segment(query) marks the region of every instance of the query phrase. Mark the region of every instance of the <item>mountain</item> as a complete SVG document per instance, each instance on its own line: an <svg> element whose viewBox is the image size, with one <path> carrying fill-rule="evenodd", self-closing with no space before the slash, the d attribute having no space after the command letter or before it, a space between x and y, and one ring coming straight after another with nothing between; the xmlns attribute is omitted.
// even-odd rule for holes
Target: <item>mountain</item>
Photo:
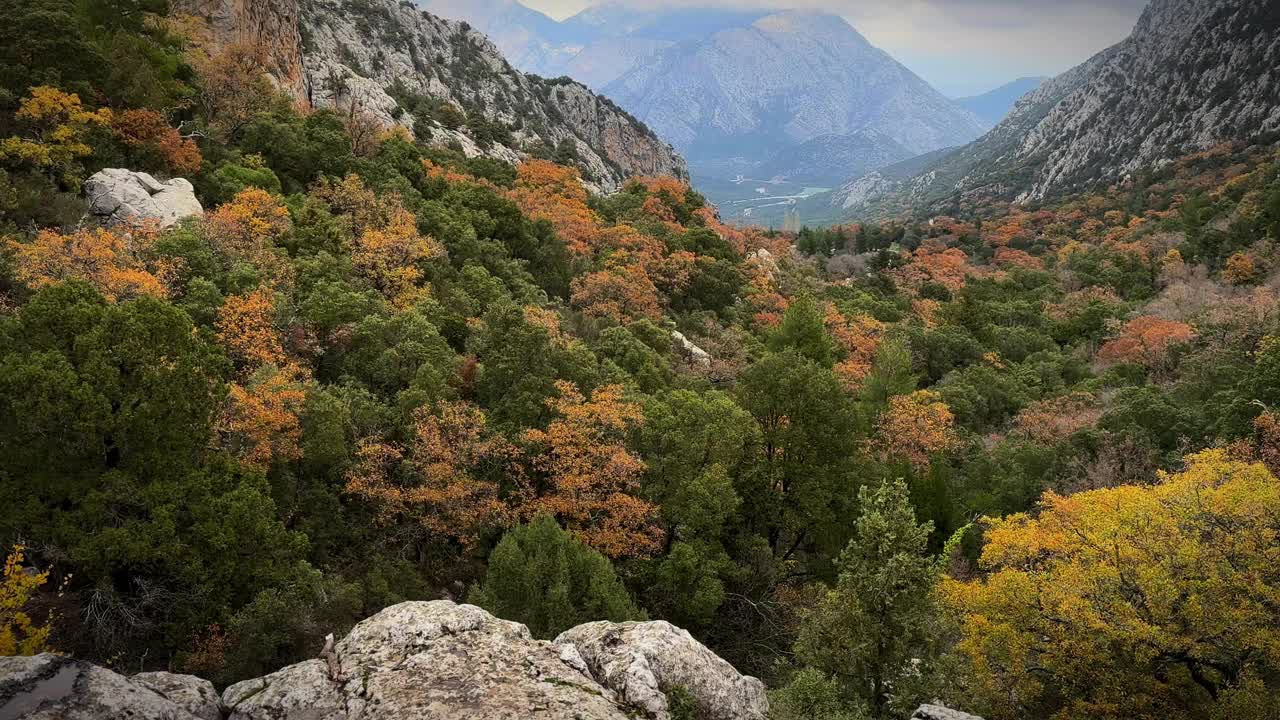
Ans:
<svg viewBox="0 0 1280 720"><path fill-rule="evenodd" d="M637 66L602 90L685 153L696 173L729 177L736 173L751 173L778 153L825 136L851 136L869 130L876 134L863 137L885 142L873 151L891 157L903 148L912 155L967 142L982 133L981 122L868 41L840 17L816 12L787 11L764 16L745 26L728 28L699 39L678 43ZM815 177L841 173L840 158L823 159L807 171Z"/></svg>
<svg viewBox="0 0 1280 720"><path fill-rule="evenodd" d="M458 145L469 155L482 155L516 163L530 152L552 152L559 149L576 159L586 180L598 189L615 189L630 175L688 176L684 160L641 122L581 84L566 80L546 80L517 71L486 36L462 22L443 19L400 0L279 0L269 3L246 3L239 0L181 0L178 9L207 20L219 44L250 40L268 49L272 71L282 87L294 93L302 103L375 118L384 125L399 124L437 145ZM511 2L490 0L496 9L506 8L522 19L544 17Z"/></svg>
<svg viewBox="0 0 1280 720"><path fill-rule="evenodd" d="M912 157L916 154L881 131L867 128L848 135L825 135L780 150L753 171L754 175L764 179L789 180L796 179L827 186L837 185L850 176L868 172Z"/></svg>
<svg viewBox="0 0 1280 720"><path fill-rule="evenodd" d="M940 159L905 180L875 173L856 179L834 193L828 202L844 216L897 214L913 210L962 209L993 200L1035 201L1120 180L1142 168L1164 165L1176 157L1232 141L1274 141L1280 129L1280 0L1154 0L1141 16L1130 37L1035 90L1019 101L1010 116L982 138Z"/></svg>
<svg viewBox="0 0 1280 720"><path fill-rule="evenodd" d="M424 8L444 17L465 21L491 38L508 59L521 70L547 77L569 76L598 90L620 77L644 60L678 43L707 36L729 28L746 26L768 13L717 8L679 8L647 9L616 3L593 5L559 23L513 0L418 0Z"/></svg>
<svg viewBox="0 0 1280 720"><path fill-rule="evenodd" d="M1044 77L1024 77L983 94L956 99L957 104L969 110L990 126L994 127L1006 117L1019 99L1037 88L1050 78Z"/></svg>

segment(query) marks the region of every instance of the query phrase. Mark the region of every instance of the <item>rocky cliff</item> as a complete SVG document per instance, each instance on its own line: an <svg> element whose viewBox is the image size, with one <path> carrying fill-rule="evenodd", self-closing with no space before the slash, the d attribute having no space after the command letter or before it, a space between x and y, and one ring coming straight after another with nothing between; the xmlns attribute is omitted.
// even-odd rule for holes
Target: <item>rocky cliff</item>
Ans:
<svg viewBox="0 0 1280 720"><path fill-rule="evenodd" d="M277 82L307 104L369 115L386 124L398 123L434 144L459 146L469 155L485 155L514 163L531 152L555 152L578 163L590 185L608 191L632 175L687 175L685 164L669 145L633 117L579 83L562 80L546 80L516 71L487 38L464 23L442 19L401 0L277 0L259 3L248 0L181 0L177 9L206 19L217 45L240 41L258 42L267 50Z"/></svg>
<svg viewBox="0 0 1280 720"><path fill-rule="evenodd" d="M665 623L590 623L570 630L552 642L534 640L525 626L501 620L474 606L437 601L401 603L358 624L345 638L321 652L319 657L229 687L219 696L208 682L191 676L149 672L128 678L105 669L59 656L0 658L0 717L36 720L350 720L484 720L537 717L552 720L671 720L670 695L678 690L694 703L699 720L767 720L768 706L761 681L741 675L682 630Z"/></svg>
<svg viewBox="0 0 1280 720"><path fill-rule="evenodd" d="M1153 0L1128 39L1026 95L1002 123L975 142L932 163L905 180L878 173L855 179L834 194L832 203L847 216L899 213L912 209L938 209L977 204L991 199L1033 201L1119 180L1144 167L1159 166L1179 156L1231 141L1273 140L1280 129L1280 0Z"/></svg>

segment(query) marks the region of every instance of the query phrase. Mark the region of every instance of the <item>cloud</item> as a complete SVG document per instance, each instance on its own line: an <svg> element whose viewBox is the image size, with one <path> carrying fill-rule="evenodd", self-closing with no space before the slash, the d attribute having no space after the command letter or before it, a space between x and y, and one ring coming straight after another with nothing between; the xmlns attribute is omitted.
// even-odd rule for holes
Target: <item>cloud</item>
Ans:
<svg viewBox="0 0 1280 720"><path fill-rule="evenodd" d="M625 3L637 7L716 6L739 8L802 8L823 10L842 15L870 40L947 93L955 95L977 93L1021 76L1058 74L1127 36L1147 0L629 0ZM525 0L527 4L561 19L592 3L581 0Z"/></svg>

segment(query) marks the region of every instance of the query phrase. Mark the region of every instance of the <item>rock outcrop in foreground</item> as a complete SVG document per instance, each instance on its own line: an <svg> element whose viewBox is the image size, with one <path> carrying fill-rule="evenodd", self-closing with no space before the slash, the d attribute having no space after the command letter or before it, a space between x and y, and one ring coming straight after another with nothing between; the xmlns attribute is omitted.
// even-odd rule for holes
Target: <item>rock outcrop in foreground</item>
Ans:
<svg viewBox="0 0 1280 720"><path fill-rule="evenodd" d="M89 212L91 217L105 225L156 223L162 228L169 227L185 217L203 215L203 209L195 195L193 185L185 179L177 178L162 182L147 173L117 168L106 168L92 175L85 183L84 190L90 205Z"/></svg>
<svg viewBox="0 0 1280 720"><path fill-rule="evenodd" d="M763 686L756 678L745 677L683 631L666 623L591 623L569 630L554 642L535 640L524 625L498 619L477 607L436 601L401 603L362 622L320 658L293 665L266 676L232 685L218 698L210 684L196 677L149 672L129 678L90 664L47 654L31 658L0 658L0 717L42 720L100 720L122 718L140 720L481 720L540 718L551 720L670 720L667 695L678 687L687 692L707 720L764 720L769 712Z"/></svg>

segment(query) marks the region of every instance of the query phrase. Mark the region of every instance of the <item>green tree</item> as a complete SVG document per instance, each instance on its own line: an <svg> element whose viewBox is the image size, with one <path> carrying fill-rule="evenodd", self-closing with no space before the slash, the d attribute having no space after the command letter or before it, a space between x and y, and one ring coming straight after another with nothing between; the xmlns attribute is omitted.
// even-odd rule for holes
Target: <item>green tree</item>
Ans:
<svg viewBox="0 0 1280 720"><path fill-rule="evenodd" d="M854 535L839 561L839 580L803 622L794 648L797 660L833 679L852 708L864 703L873 719L893 717L895 711L922 699L902 696L903 690L913 685L912 675L928 672L933 657L936 622L935 585L939 577L937 562L925 553L932 525L917 524L906 484L896 480L873 490L864 487L859 494L861 511L854 525Z"/></svg>
<svg viewBox="0 0 1280 720"><path fill-rule="evenodd" d="M552 638L561 632L584 622L599 620L623 621L643 618L643 613L635 606L607 558L579 541L560 527L553 518L544 515L507 533L492 552L485 577L469 594L468 600L502 618L525 624L537 638Z"/></svg>
<svg viewBox="0 0 1280 720"><path fill-rule="evenodd" d="M792 350L818 364L830 368L835 362L835 344L826 329L822 310L811 296L805 295L794 300L787 309L779 326L769 338L769 349L775 352Z"/></svg>

